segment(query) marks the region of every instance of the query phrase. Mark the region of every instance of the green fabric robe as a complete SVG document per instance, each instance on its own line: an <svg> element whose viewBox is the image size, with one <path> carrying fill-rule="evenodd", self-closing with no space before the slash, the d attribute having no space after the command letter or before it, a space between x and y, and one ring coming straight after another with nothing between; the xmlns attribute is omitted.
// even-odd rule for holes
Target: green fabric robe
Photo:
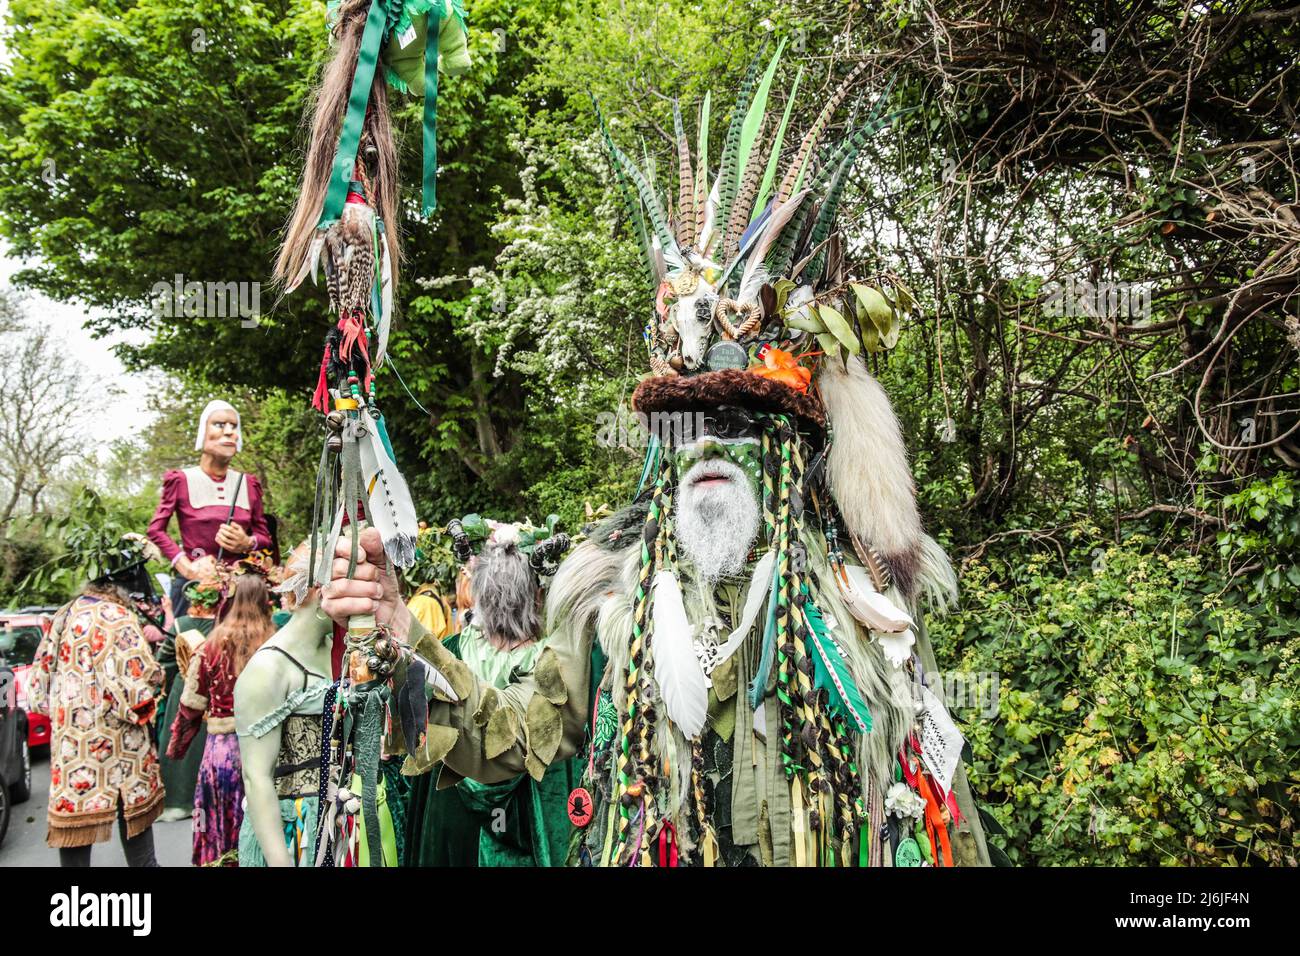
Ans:
<svg viewBox="0 0 1300 956"><path fill-rule="evenodd" d="M524 773L500 783L482 784L467 778L446 789L436 788L441 766L415 778L411 797L405 866L564 866L573 829L567 814L568 795L579 784L580 766L576 758L554 762L539 782ZM507 653L492 650L471 626L442 643L486 683L501 689L510 683L513 675L530 671L543 643Z"/></svg>
<svg viewBox="0 0 1300 956"><path fill-rule="evenodd" d="M165 791L164 808L192 811L199 767L201 763L206 739L206 726L202 723L185 756L178 761L165 756L173 722L179 709L185 675L178 672L175 653L175 637L169 635L160 646L158 659L164 668L164 684L168 689L162 723L159 730L158 749L161 775ZM177 634L190 630L195 630L209 636L216 622L211 618L197 618L186 615L176 619L175 628Z"/></svg>

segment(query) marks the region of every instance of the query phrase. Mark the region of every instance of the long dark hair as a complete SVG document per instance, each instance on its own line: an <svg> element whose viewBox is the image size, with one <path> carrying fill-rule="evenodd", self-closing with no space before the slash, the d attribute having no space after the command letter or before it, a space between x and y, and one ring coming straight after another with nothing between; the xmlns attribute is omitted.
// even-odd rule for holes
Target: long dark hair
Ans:
<svg viewBox="0 0 1300 956"><path fill-rule="evenodd" d="M272 620L266 579L258 573L245 573L234 576L230 594L219 612L217 622L207 643L227 660L232 678L237 678L251 656L276 631Z"/></svg>

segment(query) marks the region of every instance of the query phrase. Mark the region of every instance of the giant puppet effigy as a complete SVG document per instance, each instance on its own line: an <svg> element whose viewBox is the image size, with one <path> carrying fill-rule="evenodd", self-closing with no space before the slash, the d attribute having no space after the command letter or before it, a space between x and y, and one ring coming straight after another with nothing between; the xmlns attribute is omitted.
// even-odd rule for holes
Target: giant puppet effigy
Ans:
<svg viewBox="0 0 1300 956"><path fill-rule="evenodd" d="M888 123L884 95L833 144L821 137L861 76L855 70L831 96L794 150L783 150L789 106L770 141L761 135L776 56L766 66L756 57L741 86L723 140L716 176L708 173L708 98L694 158L677 113L679 190L670 214L649 177L604 133L617 184L643 251L655 296L645 332L651 372L635 389L632 406L650 423L650 438L636 502L593 528L560 566L546 597L547 638L531 667L502 689L482 680L413 620L397 599L394 575L374 533L363 533L364 566L342 581L351 556L346 542L335 548L335 579L324 609L334 617L369 608L444 677L452 692L432 695L427 736L407 762L416 772L441 761L444 772L491 784L526 772L540 782L555 763L580 753L585 776L568 801L578 833L569 862L584 865L986 866L989 855L960 763L963 740L936 691L939 676L919 612L922 600L940 610L955 596L956 578L942 549L923 532L899 421L863 358L892 333L908 296L903 288L851 282L835 215L845 183L863 145Z"/></svg>

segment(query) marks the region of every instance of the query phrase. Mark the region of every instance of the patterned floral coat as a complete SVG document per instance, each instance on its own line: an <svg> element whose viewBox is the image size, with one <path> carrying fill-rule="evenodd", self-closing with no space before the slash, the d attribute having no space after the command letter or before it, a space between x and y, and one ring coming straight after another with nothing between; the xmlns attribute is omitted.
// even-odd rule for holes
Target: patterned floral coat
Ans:
<svg viewBox="0 0 1300 956"><path fill-rule="evenodd" d="M162 811L163 797L157 754L148 726L154 719L163 673L133 613L116 602L82 595L61 609L38 649L32 671L30 694L32 711L52 717L51 774L47 843L54 847L75 847L105 841L111 836L120 801L130 837L144 831Z"/></svg>

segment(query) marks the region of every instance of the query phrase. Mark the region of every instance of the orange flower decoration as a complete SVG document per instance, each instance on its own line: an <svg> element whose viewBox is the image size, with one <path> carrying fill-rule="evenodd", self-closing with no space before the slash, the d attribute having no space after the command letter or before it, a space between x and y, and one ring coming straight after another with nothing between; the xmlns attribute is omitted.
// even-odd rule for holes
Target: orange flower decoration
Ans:
<svg viewBox="0 0 1300 956"><path fill-rule="evenodd" d="M811 379L811 370L798 364L801 359L821 353L811 351L797 356L772 346L764 354L764 366L750 369L750 373L779 382L802 393L806 393Z"/></svg>

